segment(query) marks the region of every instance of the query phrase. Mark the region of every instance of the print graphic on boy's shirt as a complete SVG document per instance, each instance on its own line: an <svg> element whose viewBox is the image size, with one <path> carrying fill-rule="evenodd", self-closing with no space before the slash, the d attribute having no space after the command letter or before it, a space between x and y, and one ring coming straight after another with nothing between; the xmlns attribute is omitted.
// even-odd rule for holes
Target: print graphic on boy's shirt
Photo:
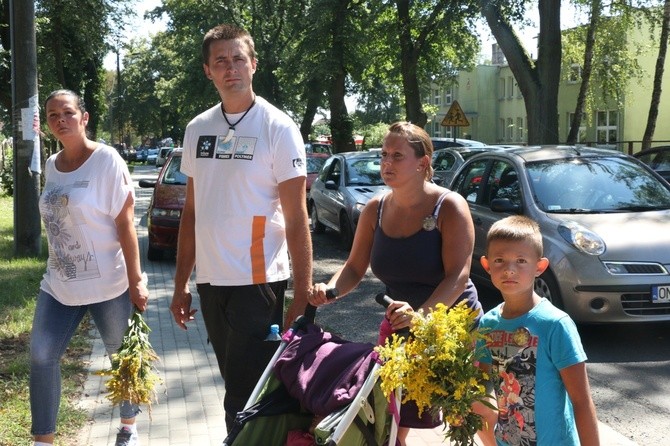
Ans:
<svg viewBox="0 0 670 446"><path fill-rule="evenodd" d="M196 151L196 158L213 158L214 153L216 145L216 141L217 137L212 135L201 135L198 140Z"/></svg>
<svg viewBox="0 0 670 446"><path fill-rule="evenodd" d="M536 445L535 398L534 394L536 375L538 337L529 333L527 329L521 327L513 332L496 330L490 333L487 345L491 352L492 360L492 374L499 412L499 418L495 434L498 439L510 444L529 446Z"/></svg>
<svg viewBox="0 0 670 446"><path fill-rule="evenodd" d="M80 216L76 208L71 207L70 198L72 189L88 187L88 181L79 181L73 185L65 187L61 186L51 188L47 185L42 211L42 216L49 241L49 266L56 273L59 280L64 281L71 281L84 280L101 277L92 241L90 247L80 227L86 224L85 219Z"/></svg>

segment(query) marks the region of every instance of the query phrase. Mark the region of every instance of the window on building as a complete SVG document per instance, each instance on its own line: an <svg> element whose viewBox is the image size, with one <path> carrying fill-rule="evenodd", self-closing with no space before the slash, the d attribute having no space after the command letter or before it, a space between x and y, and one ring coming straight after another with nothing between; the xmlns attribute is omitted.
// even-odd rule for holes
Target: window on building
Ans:
<svg viewBox="0 0 670 446"><path fill-rule="evenodd" d="M511 75L508 79L507 97L509 98L513 98L514 94L514 79Z"/></svg>
<svg viewBox="0 0 670 446"><path fill-rule="evenodd" d="M450 85L449 87L446 87L444 94L444 103L447 104L451 104L453 101L453 89Z"/></svg>
<svg viewBox="0 0 670 446"><path fill-rule="evenodd" d="M521 90L518 85L518 83L515 83L517 95L516 95L519 99L523 97Z"/></svg>
<svg viewBox="0 0 670 446"><path fill-rule="evenodd" d="M500 78L502 79L499 79L499 99L505 99L506 81L504 78Z"/></svg>
<svg viewBox="0 0 670 446"><path fill-rule="evenodd" d="M617 142L618 128L618 111L598 111L597 114L596 140L598 144L611 144Z"/></svg>
<svg viewBox="0 0 670 446"><path fill-rule="evenodd" d="M579 64L575 63L571 65L568 77L568 83L573 84L577 83L581 81L581 67Z"/></svg>
<svg viewBox="0 0 670 446"><path fill-rule="evenodd" d="M504 141L505 137L505 120L504 118L500 118L499 123L499 131L498 133L499 141Z"/></svg>
<svg viewBox="0 0 670 446"><path fill-rule="evenodd" d="M516 132L517 130L516 141L521 143L524 139L523 135L524 129L523 122L523 118L519 117L517 119L517 125Z"/></svg>
<svg viewBox="0 0 670 446"><path fill-rule="evenodd" d="M514 122L513 118L507 118L507 139L508 141L512 141L514 136Z"/></svg>

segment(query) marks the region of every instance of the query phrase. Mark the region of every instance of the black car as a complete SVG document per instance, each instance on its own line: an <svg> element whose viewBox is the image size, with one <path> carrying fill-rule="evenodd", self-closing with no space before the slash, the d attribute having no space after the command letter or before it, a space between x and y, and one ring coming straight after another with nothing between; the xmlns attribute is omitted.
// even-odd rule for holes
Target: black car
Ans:
<svg viewBox="0 0 670 446"><path fill-rule="evenodd" d="M648 165L666 180L670 182L670 146L659 146L636 153L633 156Z"/></svg>
<svg viewBox="0 0 670 446"><path fill-rule="evenodd" d="M459 167L469 158L476 154L494 149L490 146L464 146L462 147L451 147L442 149L438 149L433 152L432 165L434 172L433 177L433 181L437 184L444 186L448 186Z"/></svg>
<svg viewBox="0 0 670 446"><path fill-rule="evenodd" d="M388 189L381 177L381 150L372 151L339 153L328 158L316 179L311 186L308 205L310 212L312 230L317 233L323 231L327 227L339 232L345 246L350 248L362 208L375 194Z"/></svg>

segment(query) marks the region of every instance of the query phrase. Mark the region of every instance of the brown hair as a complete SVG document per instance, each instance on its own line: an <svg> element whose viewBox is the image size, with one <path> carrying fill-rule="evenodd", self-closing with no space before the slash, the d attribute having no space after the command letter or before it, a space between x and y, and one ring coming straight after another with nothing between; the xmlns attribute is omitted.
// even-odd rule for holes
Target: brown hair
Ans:
<svg viewBox="0 0 670 446"><path fill-rule="evenodd" d="M208 65L210 53L210 47L212 42L220 40L228 40L241 39L246 45L248 50L248 54L251 59L256 59L257 55L255 51L255 44L249 32L239 27L228 24L220 24L208 31L205 35L202 45L202 54L204 63Z"/></svg>
<svg viewBox="0 0 670 446"><path fill-rule="evenodd" d="M530 241L539 258L543 256L543 244L542 237L539 226L535 221L525 216L519 215L513 215L497 221L492 225L487 234L487 250L491 242L495 240L512 241Z"/></svg>
<svg viewBox="0 0 670 446"><path fill-rule="evenodd" d="M429 164L426 170L426 180L430 180L433 175L433 169L430 164L434 150L432 142L427 132L422 128L409 122L400 122L392 123L383 139L384 144L386 139L392 136L397 136L405 139L413 149L416 157L420 158L427 155L429 159Z"/></svg>

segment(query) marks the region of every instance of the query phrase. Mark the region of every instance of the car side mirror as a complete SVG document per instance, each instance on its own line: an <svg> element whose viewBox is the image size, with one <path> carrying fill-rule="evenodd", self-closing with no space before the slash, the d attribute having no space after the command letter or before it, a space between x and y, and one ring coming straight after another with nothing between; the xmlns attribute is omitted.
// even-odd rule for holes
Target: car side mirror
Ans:
<svg viewBox="0 0 670 446"><path fill-rule="evenodd" d="M492 211L497 212L504 212L517 214L521 214L521 206L517 204L512 203L512 201L508 198L496 198L491 201L490 207Z"/></svg>
<svg viewBox="0 0 670 446"><path fill-rule="evenodd" d="M332 180L327 180L325 183L325 188L329 190L336 190L338 189L338 185Z"/></svg>
<svg viewBox="0 0 670 446"><path fill-rule="evenodd" d="M140 179L139 182L139 186L142 188L155 188L156 182L155 180Z"/></svg>

